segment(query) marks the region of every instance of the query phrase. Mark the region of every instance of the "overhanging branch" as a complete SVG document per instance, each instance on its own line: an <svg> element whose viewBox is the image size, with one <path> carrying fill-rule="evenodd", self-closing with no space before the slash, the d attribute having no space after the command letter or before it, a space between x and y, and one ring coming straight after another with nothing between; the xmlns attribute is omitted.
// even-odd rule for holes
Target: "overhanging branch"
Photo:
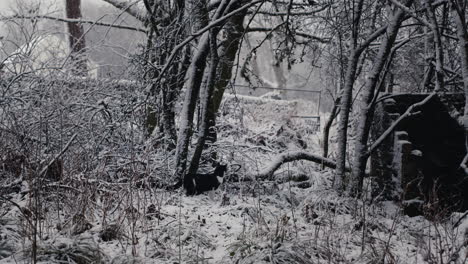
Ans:
<svg viewBox="0 0 468 264"><path fill-rule="evenodd" d="M102 26L115 28L120 29L136 31L141 32L146 34L147 30L140 28L122 25L113 24L95 21L89 20L75 19L65 18L55 17L44 15L27 16L19 15L14 15L16 16L6 17L0 18L0 21L7 21L17 19L44 19L57 21L64 22L76 23L89 24L98 26Z"/></svg>
<svg viewBox="0 0 468 264"><path fill-rule="evenodd" d="M377 140L373 143L366 154L366 156L368 156L390 135L403 120L412 115L414 115L414 110L422 106L428 102L435 96L438 94L434 92L429 95L423 100L410 106L405 112L405 113L400 116Z"/></svg>
<svg viewBox="0 0 468 264"><path fill-rule="evenodd" d="M313 40L315 40L321 43L329 43L330 41L330 39L328 38L324 38L316 36L313 35L308 33L297 31L295 31L294 34L301 37L306 38ZM276 26L275 28L259 27L250 27L246 29L246 32L270 32L276 29Z"/></svg>

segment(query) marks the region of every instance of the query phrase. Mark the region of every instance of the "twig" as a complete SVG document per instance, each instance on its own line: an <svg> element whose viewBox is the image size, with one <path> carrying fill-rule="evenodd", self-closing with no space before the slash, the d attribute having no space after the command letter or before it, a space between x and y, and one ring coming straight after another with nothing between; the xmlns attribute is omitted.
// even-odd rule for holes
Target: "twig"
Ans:
<svg viewBox="0 0 468 264"><path fill-rule="evenodd" d="M26 16L20 15L16 15L14 16L1 18L0 21L3 21L17 19L45 19L57 21L62 22L76 23L89 24L100 26L112 27L115 28L135 31L145 33L146 35L147 31L147 30L141 28L129 26L112 24L108 23L94 21L78 19L63 18L44 15Z"/></svg>

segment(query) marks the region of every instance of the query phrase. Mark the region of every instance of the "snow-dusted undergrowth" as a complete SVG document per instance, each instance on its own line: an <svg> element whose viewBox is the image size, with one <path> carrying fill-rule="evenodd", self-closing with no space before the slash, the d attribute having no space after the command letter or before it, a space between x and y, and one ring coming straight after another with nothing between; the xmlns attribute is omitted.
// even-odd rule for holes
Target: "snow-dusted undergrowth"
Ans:
<svg viewBox="0 0 468 264"><path fill-rule="evenodd" d="M43 263L298 263L467 263L468 217L462 218L461 212L446 216L434 214L432 222L421 216L411 218L402 214L397 204L391 202L373 201L366 197L360 200L337 196L332 187L333 173L307 161L284 164L272 180L257 182L252 177L271 162L278 153L306 148L310 153L319 151L319 137L311 132L303 121L290 117L315 106L299 101L294 102L229 95L223 104L219 121L219 141L211 148L217 151L222 162L242 165L238 172L229 172L220 189L201 196L187 197L181 191L171 192L155 188L170 178L172 171L172 153L157 149L157 142L144 140L141 134L143 108L133 90L102 83L86 84L64 91L66 85L47 85L48 89L42 90L32 86L3 87L6 97L1 106L2 116L1 145L9 149L2 154L2 163L16 151L27 156L27 162L22 163L20 173L3 168L1 181L3 185L0 201L0 263L25 263L34 258ZM39 169L62 150L73 134L78 134L63 155L63 174L58 182L37 174ZM18 134L33 141L20 142Z"/></svg>

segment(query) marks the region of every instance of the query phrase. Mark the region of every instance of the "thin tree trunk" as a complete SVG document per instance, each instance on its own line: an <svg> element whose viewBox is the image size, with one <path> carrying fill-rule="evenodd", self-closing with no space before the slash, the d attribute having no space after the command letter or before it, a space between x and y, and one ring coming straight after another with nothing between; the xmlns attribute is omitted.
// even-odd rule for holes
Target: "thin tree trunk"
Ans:
<svg viewBox="0 0 468 264"><path fill-rule="evenodd" d="M161 114L162 124L165 140L165 144L168 150L172 150L175 149L177 141L177 133L175 121L176 119L175 106L177 98L183 86L183 77L187 71L190 59L188 52L191 52L188 46L186 52L181 54L178 59L179 63L173 66L170 71L168 84L163 86L162 93L162 99L163 101ZM177 0L175 3L175 14L177 17L177 23L173 24L176 28L174 29L175 35L169 42L170 47L166 50L171 50L181 41L186 37L187 33L186 34L187 29L181 26L184 20L184 14L185 2L181 0ZM167 54L164 54L164 63L166 62Z"/></svg>
<svg viewBox="0 0 468 264"><path fill-rule="evenodd" d="M283 64L281 60L276 59L277 61L272 65L273 71L277 85L278 88L286 89L287 78L285 76L283 69ZM284 90L280 90L280 93L284 93L285 92ZM273 50L271 53L273 54Z"/></svg>
<svg viewBox="0 0 468 264"><path fill-rule="evenodd" d="M87 62L85 55L86 47L84 31L82 24L74 22L68 22L67 25L69 36L69 46L71 55L70 56L76 66L73 70L74 74L82 76L88 75ZM82 16L81 11L81 0L65 0L65 10L67 18L76 19L81 19Z"/></svg>
<svg viewBox="0 0 468 264"><path fill-rule="evenodd" d="M353 49L350 54L348 61L348 65L345 78L345 84L341 100L340 113L340 118L338 122L338 140L337 157L336 161L337 165L334 185L335 189L340 193L344 190L345 170L346 163L347 145L347 133L348 129L349 115L351 110L352 94L357 69L357 65L359 61L360 52L356 49Z"/></svg>
<svg viewBox="0 0 468 264"><path fill-rule="evenodd" d="M185 63L186 56L183 54L178 57L179 63L173 63L168 71L167 77L164 81L156 82L160 74L159 70L154 69L152 77L153 81L150 94L154 102L154 106L147 106L146 123L147 135L150 136L157 127L159 135L164 135L164 144L167 149L171 150L175 148L177 137L175 122L175 104L178 95L184 83L180 81L180 74L184 74L187 67L180 67L180 65ZM174 46L185 38L187 29L184 25L184 13L185 1L175 1L173 11L171 9L173 21L166 26L165 31L169 31L173 34L162 34L158 29L158 25L155 21L155 17L157 16L158 8L152 0L145 0L144 2L147 12L150 16L144 23L150 23L150 30L148 35L147 52L147 60L153 64L159 65L167 63L167 58L168 50L172 50ZM160 45L156 48L152 47L156 44Z"/></svg>
<svg viewBox="0 0 468 264"><path fill-rule="evenodd" d="M254 51L252 55L252 49L253 48L250 40L250 37L247 33L244 37L244 41L248 50L251 52L249 55L247 57L251 59L247 62L251 65L251 69L252 73L256 79L258 79L261 85L263 86L264 83L262 78L261 77L260 69L259 67L258 58L256 52L255 53Z"/></svg>
<svg viewBox="0 0 468 264"><path fill-rule="evenodd" d="M348 57L348 63L345 78L345 83L341 100L340 119L338 123L338 142L337 157L336 164L337 162L334 186L336 190L341 194L344 189L344 184L346 169L347 134L348 128L349 116L351 108L353 89L357 70L357 66L359 62L359 58L362 52L362 49L358 47L357 43L362 12L363 4L364 0L359 0L356 7L354 15L351 44L351 51Z"/></svg>
<svg viewBox="0 0 468 264"><path fill-rule="evenodd" d="M329 116L329 117L325 123L324 129L323 132L323 150L322 148L323 156L324 158L328 158L329 146L329 135L333 122L339 113L340 96L339 98L339 96L335 99L333 107ZM322 169L324 168L323 166Z"/></svg>
<svg viewBox="0 0 468 264"><path fill-rule="evenodd" d="M188 75L188 79L186 89L186 93L183 108L180 115L180 118L178 140L176 151L176 174L180 179L184 175L186 168L186 161L188 153L189 144L193 128L193 120L200 87L203 79L203 73L206 66L206 58L209 52L209 39L208 34L204 34L201 39L198 46L191 65L187 73Z"/></svg>
<svg viewBox="0 0 468 264"><path fill-rule="evenodd" d="M422 84L423 82L423 90L428 90L426 91L434 90L429 88L431 83L431 81L434 75L434 67L432 63L434 60L434 34L429 34L430 28L426 27L424 27L424 35L425 33L424 42L424 46L425 60L426 64L424 66L424 78Z"/></svg>
<svg viewBox="0 0 468 264"><path fill-rule="evenodd" d="M189 174L193 174L197 173L201 156L205 145L205 141L208 134L209 126L208 114L209 110L208 109L212 96L214 88L214 84L216 79L217 68L219 60L217 52L217 43L215 34L210 34L210 52L211 56L210 63L210 67L207 79L206 87L202 94L200 101L202 112L201 121L198 138L198 141L194 151L188 171Z"/></svg>
<svg viewBox="0 0 468 264"><path fill-rule="evenodd" d="M426 11L431 25L431 29L433 34L435 43L436 63L436 91L442 91L444 88L444 77L443 66L444 62L443 47L441 38L440 31L435 13L434 7L432 6L433 0L425 0Z"/></svg>
<svg viewBox="0 0 468 264"><path fill-rule="evenodd" d="M175 109L175 105L177 98L179 92L182 87L177 87L175 83L170 82L172 87L167 87L164 91L162 95L163 102L161 114L162 124L165 140L165 144L168 150L172 150L175 149L177 140L177 135L175 123L175 116L176 118Z"/></svg>
<svg viewBox="0 0 468 264"><path fill-rule="evenodd" d="M387 74L388 77L387 78L385 87L384 91L387 93L393 93L393 88L395 83L394 82L394 73L389 70Z"/></svg>

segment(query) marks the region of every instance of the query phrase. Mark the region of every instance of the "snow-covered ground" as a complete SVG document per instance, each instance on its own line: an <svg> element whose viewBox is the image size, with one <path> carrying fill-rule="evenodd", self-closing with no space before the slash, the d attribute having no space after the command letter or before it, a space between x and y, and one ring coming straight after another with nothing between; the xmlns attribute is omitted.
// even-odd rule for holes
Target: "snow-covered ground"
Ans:
<svg viewBox="0 0 468 264"><path fill-rule="evenodd" d="M125 182L109 182L98 177L107 167L98 167L88 175L68 175L68 181L53 183L43 183L40 194L32 189L26 180L21 184L22 192L13 192L0 200L0 263L22 263L31 261L33 237L37 238L36 258L43 263L279 263L468 263L468 217L458 212L431 222L422 216L410 217L403 215L398 205L392 202L374 201L366 197L359 200L338 196L332 187L333 173L307 161L301 161L285 164L277 173L275 178L265 182L255 182L252 177L271 162L276 155L282 152L303 149L315 153L319 152L319 136L313 133L305 122L290 117L315 106L304 102L253 98L246 96L228 96L223 104L219 121L219 142L214 146L223 162L242 166L235 177L245 181L231 182L234 172L229 170L221 189L190 198L180 191L169 191L138 186L136 178L142 177L131 172L122 172L133 180ZM157 161L150 174L167 173L163 158L153 158ZM308 182L285 181L289 176Z"/></svg>

